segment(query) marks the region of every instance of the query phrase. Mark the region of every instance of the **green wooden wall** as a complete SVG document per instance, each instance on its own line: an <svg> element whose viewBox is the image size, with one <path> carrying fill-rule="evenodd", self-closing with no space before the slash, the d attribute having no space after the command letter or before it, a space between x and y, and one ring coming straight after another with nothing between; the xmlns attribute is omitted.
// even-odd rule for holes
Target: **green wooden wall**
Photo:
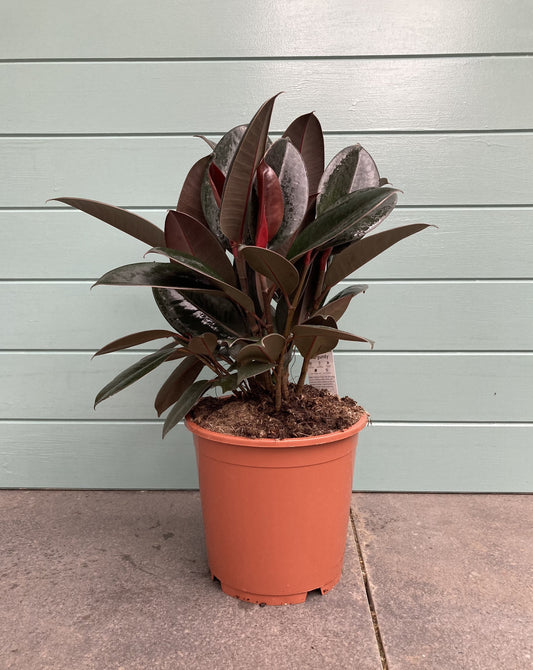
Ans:
<svg viewBox="0 0 533 670"><path fill-rule="evenodd" d="M140 349L90 361L92 353L103 344L130 331L165 326L148 293L142 289L89 288L94 279L112 267L141 259L145 246L85 215L45 201L56 196L83 196L124 206L162 225L166 209L174 206L186 169L206 151L196 132L215 138L234 125L247 122L264 100L281 90L272 122L274 136L298 115L314 109L326 132L328 156L357 141L373 154L382 174L405 193L386 227L421 221L438 225L399 245L358 272L356 281L369 283L369 291L355 300L343 326L377 341L374 351L352 345L341 347L336 357L341 394L350 394L369 410L373 423L360 437L354 484L356 489L400 491L533 491L533 4L528 0L383 0L371 3L348 0L271 0L267 1L103 0L77 4L66 0L17 0L0 6L0 487L194 488L197 484L191 439L181 425L163 441L151 401L163 377L159 372L93 410L93 395L119 370L143 354Z"/></svg>

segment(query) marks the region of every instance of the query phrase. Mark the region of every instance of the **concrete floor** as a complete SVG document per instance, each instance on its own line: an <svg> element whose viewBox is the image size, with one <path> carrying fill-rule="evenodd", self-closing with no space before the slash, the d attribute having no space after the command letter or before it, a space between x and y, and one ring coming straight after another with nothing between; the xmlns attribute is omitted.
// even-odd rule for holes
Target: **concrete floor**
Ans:
<svg viewBox="0 0 533 670"><path fill-rule="evenodd" d="M59 670L292 669L412 670L520 670L533 667L533 496L424 494L353 494L353 524L348 531L343 578L327 596L310 593L305 604L280 607L258 607L227 597L209 577L204 547L199 496L196 492L0 491L0 526L2 542L0 561L0 670Z"/></svg>

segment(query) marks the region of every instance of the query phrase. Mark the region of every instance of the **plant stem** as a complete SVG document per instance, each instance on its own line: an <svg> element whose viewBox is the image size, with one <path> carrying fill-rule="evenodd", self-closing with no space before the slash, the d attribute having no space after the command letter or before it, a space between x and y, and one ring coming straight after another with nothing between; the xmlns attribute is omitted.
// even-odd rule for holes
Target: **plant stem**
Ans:
<svg viewBox="0 0 533 670"><path fill-rule="evenodd" d="M259 375L258 376L261 381L261 384L268 393L272 394L274 390L271 373L268 371L264 372Z"/></svg>
<svg viewBox="0 0 533 670"><path fill-rule="evenodd" d="M278 412L281 410L282 400L282 383L280 371L279 370L276 376L275 399L275 411Z"/></svg>
<svg viewBox="0 0 533 670"><path fill-rule="evenodd" d="M262 293L264 313L263 314L267 332L270 333L274 332L271 312L270 308L271 296L270 292L267 286L266 277L259 275L260 284Z"/></svg>
<svg viewBox="0 0 533 670"><path fill-rule="evenodd" d="M289 304L287 319L283 336L287 339L291 331L294 315L304 287L307 274L311 265L311 252L308 252L305 258L304 268L301 274L299 285L293 299Z"/></svg>
<svg viewBox="0 0 533 670"><path fill-rule="evenodd" d="M284 369L282 383L282 393L284 400L288 400L289 396L288 373L288 369Z"/></svg>
<svg viewBox="0 0 533 670"><path fill-rule="evenodd" d="M246 264L244 259L239 253L239 244L236 242L231 242L232 252L234 256L239 280L240 290L249 295L249 289L246 271ZM258 334L260 328L257 322L258 321L262 323L259 317L254 313L246 311L248 322L251 330L253 334Z"/></svg>
<svg viewBox="0 0 533 670"><path fill-rule="evenodd" d="M310 355L306 355L304 358L300 374L297 385L296 390L297 395L301 395L310 363L311 357Z"/></svg>
<svg viewBox="0 0 533 670"><path fill-rule="evenodd" d="M231 242L232 251L234 256L239 280L240 288L243 292L248 293L248 279L247 281L245 262L243 258L239 253L238 247L240 246L235 242Z"/></svg>
<svg viewBox="0 0 533 670"><path fill-rule="evenodd" d="M322 290L327 267L327 263L332 251L331 247L322 252L320 259L319 276L316 283L316 287L313 304L313 311L315 311L319 308L322 296Z"/></svg>
<svg viewBox="0 0 533 670"><path fill-rule="evenodd" d="M258 328L261 327L265 330L267 328L267 324L256 314L255 313L247 312L249 319L255 319L255 321L253 321L254 328L254 332L257 332Z"/></svg>
<svg viewBox="0 0 533 670"><path fill-rule="evenodd" d="M275 370L276 378L275 411L280 411L282 402L282 392L284 373L284 359L287 352L287 343L291 330L295 312L304 287L307 274L312 261L311 256L311 252L308 252L305 257L304 267L300 277L300 281L296 292L289 306L288 314L285 329L283 335L285 339L285 343L277 363Z"/></svg>

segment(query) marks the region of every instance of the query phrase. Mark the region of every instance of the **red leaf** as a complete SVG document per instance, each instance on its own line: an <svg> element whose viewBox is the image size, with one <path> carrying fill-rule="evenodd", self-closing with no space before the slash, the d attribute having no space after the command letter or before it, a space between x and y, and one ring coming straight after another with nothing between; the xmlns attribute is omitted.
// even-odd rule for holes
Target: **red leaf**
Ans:
<svg viewBox="0 0 533 670"><path fill-rule="evenodd" d="M320 257L320 263L319 268L321 272L325 271L327 266L328 260L332 252L332 247L329 247L323 251Z"/></svg>
<svg viewBox="0 0 533 670"><path fill-rule="evenodd" d="M258 164L257 173L257 186L259 205L259 218L256 236L256 246L266 247L268 241L270 241L277 233L283 220L284 210L283 194L279 180L274 170L263 160Z"/></svg>
<svg viewBox="0 0 533 670"><path fill-rule="evenodd" d="M220 207L221 201L221 197L224 185L225 180L225 176L222 172L214 162L209 164L208 172L208 176L211 187L218 207Z"/></svg>
<svg viewBox="0 0 533 670"><path fill-rule="evenodd" d="M231 263L227 257L225 251L211 231L197 220L185 213L171 210L167 215L165 223L165 241L166 247L194 256L211 267L227 282L231 284L235 284L235 276Z"/></svg>
<svg viewBox="0 0 533 670"><path fill-rule="evenodd" d="M189 215L202 223L206 227L207 223L205 219L201 202L201 186L208 163L212 157L208 155L196 162L192 167L186 177L180 194L176 209Z"/></svg>
<svg viewBox="0 0 533 670"><path fill-rule="evenodd" d="M264 207L261 207L259 213L259 217L256 230L256 235L255 244L257 247L266 248L268 243L268 226L264 210Z"/></svg>
<svg viewBox="0 0 533 670"><path fill-rule="evenodd" d="M288 137L301 154L307 169L309 182L309 188L311 194L318 190L318 186L324 170L324 141L322 129L319 121L313 113L309 113L299 117L290 124L282 137Z"/></svg>

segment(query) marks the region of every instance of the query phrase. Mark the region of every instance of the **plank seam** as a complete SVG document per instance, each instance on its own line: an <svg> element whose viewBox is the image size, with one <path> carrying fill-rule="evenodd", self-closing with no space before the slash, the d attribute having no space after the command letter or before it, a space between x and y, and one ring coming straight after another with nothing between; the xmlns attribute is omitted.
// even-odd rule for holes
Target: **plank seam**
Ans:
<svg viewBox="0 0 533 670"><path fill-rule="evenodd" d="M368 135L399 135L414 136L469 135L473 136L493 134L498 135L521 135L533 133L533 128L502 128L478 129L472 128L468 129L386 129L376 130L355 128L348 130L323 130L324 136L330 137L341 136L351 136L355 134ZM187 138L192 139L196 133L208 136L220 136L222 131L204 131L156 132L129 132L121 133L115 132L105 133L101 132L97 133L92 132L82 133L0 133L0 139L53 139L57 138L66 139L89 138L93 139L104 138ZM280 136L283 131L271 131L271 137Z"/></svg>
<svg viewBox="0 0 533 670"><path fill-rule="evenodd" d="M212 63L239 62L314 61L406 60L465 59L493 59L494 57L520 59L533 56L533 52L525 51L485 51L480 52L425 53L401 54L353 54L349 55L335 54L321 56L317 55L232 56L166 57L114 57L90 58L86 57L72 58L0 58L0 64L20 64L103 63Z"/></svg>
<svg viewBox="0 0 533 670"><path fill-rule="evenodd" d="M334 351L336 356L355 356L374 357L385 356L394 357L411 356L427 357L431 356L466 357L496 357L500 356L511 357L521 356L526 357L533 356L533 350L415 350L345 350ZM0 349L0 355L81 355L92 356L98 349L18 349ZM106 356L113 356L146 355L156 350L150 349L129 349L125 351L116 351ZM298 359L299 354L295 354Z"/></svg>
<svg viewBox="0 0 533 670"><path fill-rule="evenodd" d="M382 278L366 278L363 276L355 278L348 278L343 280L338 284L351 284L355 281L369 285L380 284L401 285L406 284L410 285L423 284L459 284L463 285L476 284L528 284L533 282L533 277L489 277L455 278L451 277L437 278L402 278L398 279ZM97 277L92 278L62 277L53 278L47 277L38 278L14 277L9 277L5 278L0 278L0 284L74 284L79 284L90 285L97 281Z"/></svg>
<svg viewBox="0 0 533 670"><path fill-rule="evenodd" d="M419 204L397 205L395 210L448 210L452 211L473 210L485 211L488 210L521 210L528 211L533 208L533 203L494 203L486 205L478 203L476 204L458 204L454 203L444 204ZM0 212L55 212L59 211L66 212L72 212L73 210L66 206L0 206ZM149 211L160 212L175 208L175 203L165 205L157 204L146 205L124 204L115 205L120 207L135 211Z"/></svg>
<svg viewBox="0 0 533 670"><path fill-rule="evenodd" d="M454 135L459 136L508 135L528 135L533 133L533 128L520 128L460 129L389 129L373 130L357 128L346 130L340 130L324 131L324 136L330 137L341 136L367 135L378 136L450 136ZM200 131L164 132L158 132L96 133L0 133L0 139L85 139L115 138L120 139L163 139L182 138L193 139L194 134L201 134L210 137L219 137L223 133L219 131L198 130ZM274 137L281 137L282 131L273 131L270 135Z"/></svg>
<svg viewBox="0 0 533 670"><path fill-rule="evenodd" d="M533 356L533 350L466 350L462 351L446 350L383 350L342 349L335 352L335 356L366 357L388 356L397 358L408 357L464 357L505 357L510 358L519 356L524 357ZM85 356L90 363L97 349L87 350L73 349L69 350L43 349L1 349L0 355L36 355L45 357L57 355L63 356L74 355ZM125 356L134 355L139 358L156 352L152 349L117 351L107 355ZM297 352L295 360L299 360L300 356Z"/></svg>

